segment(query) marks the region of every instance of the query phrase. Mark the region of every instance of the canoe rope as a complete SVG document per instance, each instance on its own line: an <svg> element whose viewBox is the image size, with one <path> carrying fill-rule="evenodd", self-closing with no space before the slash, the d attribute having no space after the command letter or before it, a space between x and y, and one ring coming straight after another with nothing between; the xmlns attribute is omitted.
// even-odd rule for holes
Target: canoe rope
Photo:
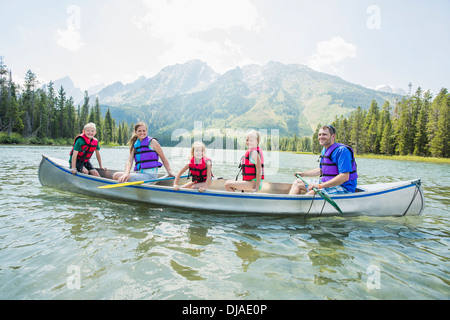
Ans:
<svg viewBox="0 0 450 320"><path fill-rule="evenodd" d="M414 183L416 187L414 194L414 196L413 196L411 201L403 215L404 216L406 215L415 199L417 195L420 191L420 183L421 185L420 181L418 181ZM423 202L422 205L423 207Z"/></svg>
<svg viewBox="0 0 450 320"><path fill-rule="evenodd" d="M307 217L311 209L312 205L314 201L315 195L315 193L314 193L310 206L305 216L305 219Z"/></svg>
<svg viewBox="0 0 450 320"><path fill-rule="evenodd" d="M314 193L310 206L305 216L305 218L307 217L312 207L313 202L314 204L314 198L315 200L316 193ZM321 210L319 214L319 218L322 215L324 207L325 207L326 202L324 199L324 203Z"/></svg>

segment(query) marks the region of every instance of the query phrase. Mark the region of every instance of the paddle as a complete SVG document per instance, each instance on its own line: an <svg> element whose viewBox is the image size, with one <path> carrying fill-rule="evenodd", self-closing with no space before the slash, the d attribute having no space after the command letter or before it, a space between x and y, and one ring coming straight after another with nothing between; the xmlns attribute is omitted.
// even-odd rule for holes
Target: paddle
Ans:
<svg viewBox="0 0 450 320"><path fill-rule="evenodd" d="M335 209L343 215L343 213L339 206L326 194L324 193L320 190L313 187L313 190L318 194L326 201L332 205ZM308 184L300 175L296 174L296 177L302 180L307 188Z"/></svg>
<svg viewBox="0 0 450 320"><path fill-rule="evenodd" d="M103 189L115 188L142 184L147 183L161 181L175 179L175 177L165 177L167 178L162 178L144 181L138 181L132 182L120 183L103 186L98 187L98 188ZM182 176L179 178L186 178L189 176L185 175L187 176Z"/></svg>

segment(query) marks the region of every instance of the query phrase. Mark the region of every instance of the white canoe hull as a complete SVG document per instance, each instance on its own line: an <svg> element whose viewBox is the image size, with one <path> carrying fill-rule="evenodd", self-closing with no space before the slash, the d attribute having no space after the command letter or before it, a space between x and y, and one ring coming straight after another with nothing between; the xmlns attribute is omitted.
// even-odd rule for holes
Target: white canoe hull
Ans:
<svg viewBox="0 0 450 320"><path fill-rule="evenodd" d="M330 216L341 215L335 208L318 196L297 195L293 196L286 194L290 184L265 183L260 193L226 192L223 186L225 180L216 180L206 192L201 193L196 190L184 189L175 192L171 186L173 180L149 184L106 189L99 189L98 187L117 183L109 178L101 178L83 174L72 175L66 161L43 156L39 169L39 180L43 186L99 198L105 198L144 203L156 206L166 206L182 208L191 210L203 210L221 212L234 212L266 214L282 214L302 216L306 215L311 216L321 215ZM424 207L424 198L419 179L409 181L359 186L363 191L352 194L338 195L330 197L338 204L345 216L391 216L418 215L422 214ZM109 177L116 171L108 170ZM99 170L102 175L105 173Z"/></svg>

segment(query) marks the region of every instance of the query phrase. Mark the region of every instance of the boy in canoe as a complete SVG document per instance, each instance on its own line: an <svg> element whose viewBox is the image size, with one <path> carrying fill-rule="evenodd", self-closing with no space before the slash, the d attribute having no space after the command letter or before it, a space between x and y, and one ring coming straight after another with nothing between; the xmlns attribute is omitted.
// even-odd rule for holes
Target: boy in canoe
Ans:
<svg viewBox="0 0 450 320"><path fill-rule="evenodd" d="M89 123L84 126L83 133L77 136L74 141L72 149L70 153L69 165L70 165L72 174L75 175L79 172L96 176L100 176L96 169L93 166L90 161L90 159L95 151L96 157L100 168L106 171L107 169L102 166L102 162L99 150L100 150L98 140L94 137L96 133L96 125L93 123Z"/></svg>
<svg viewBox="0 0 450 320"><path fill-rule="evenodd" d="M335 142L336 134L335 128L330 125L322 127L319 131L318 137L319 143L323 148L320 158L320 167L315 169L304 172L297 172L294 174L303 177L309 177L320 176L320 179L313 180L306 187L304 182L300 180L296 180L291 187L289 194L298 194L306 192L309 194L315 194L314 188L319 189L328 194L354 193L356 189L358 177L354 153L351 147Z"/></svg>

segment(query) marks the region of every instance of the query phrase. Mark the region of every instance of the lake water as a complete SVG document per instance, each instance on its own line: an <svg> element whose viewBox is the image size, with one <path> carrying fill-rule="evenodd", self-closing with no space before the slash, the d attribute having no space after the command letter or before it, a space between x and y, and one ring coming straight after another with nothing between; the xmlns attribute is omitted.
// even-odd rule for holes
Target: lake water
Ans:
<svg viewBox="0 0 450 320"><path fill-rule="evenodd" d="M152 207L77 195L40 186L37 174L42 153L68 160L69 147L48 147L0 146L0 299L235 299L239 300L262 299L286 300L297 299L448 299L450 295L450 221L449 217L450 193L450 165L386 160L357 159L361 184L421 178L426 199L426 206L423 216L394 218L354 217L306 218L248 215L244 212L235 214L203 213L187 210ZM293 171L311 169L317 167L317 156L282 153L267 153L267 181L293 182ZM226 151L208 155L214 159L214 175L233 179L238 171L236 165L241 152ZM101 148L103 164L108 168L123 169L127 156L127 148ZM174 148L164 148L174 172L181 168L185 155Z"/></svg>

